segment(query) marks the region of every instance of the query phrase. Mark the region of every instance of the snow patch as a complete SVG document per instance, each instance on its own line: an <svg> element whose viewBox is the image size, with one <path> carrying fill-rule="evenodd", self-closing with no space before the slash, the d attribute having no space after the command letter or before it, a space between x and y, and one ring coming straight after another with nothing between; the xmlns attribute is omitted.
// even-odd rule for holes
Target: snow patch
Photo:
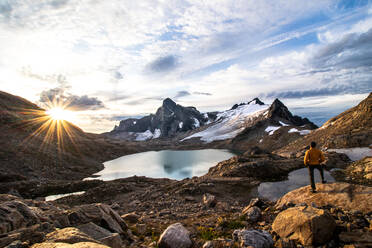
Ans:
<svg viewBox="0 0 372 248"><path fill-rule="evenodd" d="M133 124L136 124L137 122L138 121L133 121Z"/></svg>
<svg viewBox="0 0 372 248"><path fill-rule="evenodd" d="M248 121L258 117L258 116L263 114L270 106L268 105L260 105L252 103L246 105L242 105L235 109L232 109L218 113L215 122L211 126L204 130L196 133L181 140L182 141L196 137L200 137L201 140L208 143L217 140L221 140L233 138L239 133L245 129L245 123Z"/></svg>
<svg viewBox="0 0 372 248"><path fill-rule="evenodd" d="M281 127L269 126L264 130L270 134L268 135L273 135L275 131L276 131Z"/></svg>
<svg viewBox="0 0 372 248"><path fill-rule="evenodd" d="M198 119L194 118L193 117L194 123L195 124L193 124L195 128L196 128L200 127L200 123Z"/></svg>
<svg viewBox="0 0 372 248"><path fill-rule="evenodd" d="M283 122L279 121L279 123L283 126L289 126L289 125Z"/></svg>
<svg viewBox="0 0 372 248"><path fill-rule="evenodd" d="M291 128L288 132L289 133L299 132L300 135L306 135L310 133L312 131L310 130L299 130L295 128Z"/></svg>
<svg viewBox="0 0 372 248"><path fill-rule="evenodd" d="M183 122L180 122L178 126L179 126L179 127L181 130L183 126Z"/></svg>
<svg viewBox="0 0 372 248"><path fill-rule="evenodd" d="M368 147L357 147L353 148L349 148L333 149L328 149L328 151L347 154L346 155L353 161L356 161L368 156L372 156L372 149Z"/></svg>
<svg viewBox="0 0 372 248"><path fill-rule="evenodd" d="M160 129L156 129L154 130L153 139L155 139L159 138L161 134L161 130Z"/></svg>
<svg viewBox="0 0 372 248"><path fill-rule="evenodd" d="M146 132L138 133L136 135L136 141L143 141L151 139L153 137L153 133L149 130L144 131Z"/></svg>

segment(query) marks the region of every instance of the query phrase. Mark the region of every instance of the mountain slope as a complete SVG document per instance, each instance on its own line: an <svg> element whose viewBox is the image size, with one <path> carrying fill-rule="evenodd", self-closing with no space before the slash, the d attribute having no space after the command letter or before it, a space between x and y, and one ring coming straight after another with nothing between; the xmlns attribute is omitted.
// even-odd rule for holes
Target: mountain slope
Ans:
<svg viewBox="0 0 372 248"><path fill-rule="evenodd" d="M45 111L36 105L22 98L0 91L0 178L11 178L38 179L46 178L53 179L81 179L103 168L102 162L111 158L117 157L120 154L132 153L134 150L129 147L123 146L122 148L108 142L99 135L85 133L79 128L68 122L63 122L63 125L53 122L45 113ZM56 128L59 124L60 128Z"/></svg>
<svg viewBox="0 0 372 248"><path fill-rule="evenodd" d="M287 146L280 149L276 152L283 153L294 153L302 150L309 145L312 140L318 143L319 147L326 148L340 148L363 147L369 147L372 143L372 93L370 93L368 97L354 107L349 109L327 121L323 126L317 129L303 139L297 140Z"/></svg>
<svg viewBox="0 0 372 248"><path fill-rule="evenodd" d="M157 110L155 114L151 114L140 119L136 119L132 118L120 121L119 126L115 127L114 130L106 134L108 137L118 138L141 141L163 137L172 137L181 132L192 130L199 127L208 121L208 115L203 115L195 107L184 107L175 103L174 101L168 98L163 101L162 106Z"/></svg>
<svg viewBox="0 0 372 248"><path fill-rule="evenodd" d="M311 132L317 126L311 122L306 118L302 118L298 116L293 116L285 105L277 99L270 105L265 104L257 98L251 101L243 104L235 105L229 110L217 113L217 117L215 121L204 127L194 130L192 134L187 136L182 139L183 142L188 142L188 140L200 141L208 143L223 140L228 140L228 146L233 149L244 151L254 146L259 146L266 150L271 150L279 147L291 141L299 138Z"/></svg>

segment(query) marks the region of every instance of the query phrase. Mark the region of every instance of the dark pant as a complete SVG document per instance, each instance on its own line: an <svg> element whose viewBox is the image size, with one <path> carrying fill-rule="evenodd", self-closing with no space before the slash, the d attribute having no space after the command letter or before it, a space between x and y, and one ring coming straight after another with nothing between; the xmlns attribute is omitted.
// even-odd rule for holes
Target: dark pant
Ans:
<svg viewBox="0 0 372 248"><path fill-rule="evenodd" d="M310 182L312 189L314 190L316 189L314 181L314 169L318 169L319 170L322 182L326 181L324 179L323 167L320 165L309 165L308 168L309 172Z"/></svg>

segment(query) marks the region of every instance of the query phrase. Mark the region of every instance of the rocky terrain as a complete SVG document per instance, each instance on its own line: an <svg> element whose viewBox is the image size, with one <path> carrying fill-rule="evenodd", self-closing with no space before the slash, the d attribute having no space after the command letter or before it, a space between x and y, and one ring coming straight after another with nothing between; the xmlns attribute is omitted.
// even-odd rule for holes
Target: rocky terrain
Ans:
<svg viewBox="0 0 372 248"><path fill-rule="evenodd" d="M368 97L357 105L330 119L323 125L306 136L302 139L297 139L288 145L278 149L277 152L283 154L288 154L295 153L304 149L312 141L318 142L319 147L324 149L337 148L365 147L369 147L372 143L372 93L370 93Z"/></svg>
<svg viewBox="0 0 372 248"><path fill-rule="evenodd" d="M108 191L103 194L81 196L88 202L82 203L77 196L72 196L52 202L47 202L40 200L28 200L10 195L0 195L0 247L187 247L306 247L315 246L338 247L370 247L372 243L372 210L370 202L372 194L369 187L340 183L318 185L318 194L312 194L307 186L288 193L276 202L270 202L237 190L242 184L238 181L228 183L216 180L200 182L201 178L164 182L154 179L134 177L115 181L107 182L105 187ZM100 203L89 203L89 199Z"/></svg>

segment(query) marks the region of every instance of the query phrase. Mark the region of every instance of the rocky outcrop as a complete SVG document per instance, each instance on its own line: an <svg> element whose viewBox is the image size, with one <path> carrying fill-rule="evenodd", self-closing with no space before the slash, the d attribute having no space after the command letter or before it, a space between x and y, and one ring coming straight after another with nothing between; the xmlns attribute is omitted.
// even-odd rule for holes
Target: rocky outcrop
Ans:
<svg viewBox="0 0 372 248"><path fill-rule="evenodd" d="M270 234L266 231L260 230L235 230L233 233L233 238L235 242L238 242L240 248L241 247L247 247L264 248L268 248L272 247L274 243L272 238Z"/></svg>
<svg viewBox="0 0 372 248"><path fill-rule="evenodd" d="M33 248L111 248L108 246L91 242L81 242L72 244L62 243L51 243L45 242L43 243L36 244L30 247Z"/></svg>
<svg viewBox="0 0 372 248"><path fill-rule="evenodd" d="M200 113L195 107L184 107L176 103L168 97L163 102L162 106L155 113L140 119L136 119L132 118L121 121L119 125L114 130L107 134L110 137L120 137L124 133L125 134L132 133L134 136L127 135L128 138L134 138L138 140L145 140L153 138L166 137L171 137L180 132L185 132L199 127L208 121L209 117ZM148 136L139 135L147 132Z"/></svg>
<svg viewBox="0 0 372 248"><path fill-rule="evenodd" d="M258 154L253 154L253 155L245 153L244 155L238 156L233 157L227 160L223 161L219 163L215 166L210 168L206 175L212 177L247 177L254 178L260 180L277 180L282 178L287 175L291 171L303 167L303 163L302 159L280 157L280 156L268 153Z"/></svg>
<svg viewBox="0 0 372 248"><path fill-rule="evenodd" d="M162 233L162 234L159 239L159 240L158 244L159 248L188 248L192 246L192 242L190 239L190 232L186 229L185 229L181 223L176 223L171 225Z"/></svg>
<svg viewBox="0 0 372 248"><path fill-rule="evenodd" d="M273 230L283 239L293 240L299 242L304 246L317 245L321 245L326 243L332 239L334 230L335 230L336 226L335 222L331 215L326 212L326 211L308 206L301 206L299 207L289 208L278 214L278 216L276 217L272 226Z"/></svg>
<svg viewBox="0 0 372 248"><path fill-rule="evenodd" d="M121 247L125 241L129 241L128 229L127 225L118 214L112 208L105 204L92 204L77 206L73 208L69 208L66 206L56 206L48 202L31 200L26 200L15 196L7 195L0 195L0 247L4 247L18 240L25 241L30 245L45 242L34 247L47 247L47 243L54 243L50 247L55 245L62 246L58 243L80 244L86 242L95 242L98 244L105 244L117 248ZM56 228L62 229L55 231ZM77 245L72 247L81 247Z"/></svg>
<svg viewBox="0 0 372 248"><path fill-rule="evenodd" d="M288 109L279 99L275 99L273 103L271 105L268 112L267 117L274 120L280 121L284 120L288 121L294 125L295 126L303 126L305 125L311 129L313 129L317 128L317 126L306 118L303 118L299 116L293 115L292 114Z"/></svg>
<svg viewBox="0 0 372 248"><path fill-rule="evenodd" d="M353 163L348 166L343 170L339 170L334 172L334 174L337 179L351 183L356 183L368 186L372 186L372 157L366 157L362 159Z"/></svg>
<svg viewBox="0 0 372 248"><path fill-rule="evenodd" d="M309 186L299 188L288 193L278 200L276 204L276 208L282 208L290 204L298 204L305 203L309 205L313 203L317 206L322 206L331 205L342 208L348 210L360 211L364 213L372 212L372 206L370 203L370 199L372 199L372 192L371 187L368 187L360 185L356 185L345 183L331 183L329 184L316 184L317 192L316 194L311 193Z"/></svg>

